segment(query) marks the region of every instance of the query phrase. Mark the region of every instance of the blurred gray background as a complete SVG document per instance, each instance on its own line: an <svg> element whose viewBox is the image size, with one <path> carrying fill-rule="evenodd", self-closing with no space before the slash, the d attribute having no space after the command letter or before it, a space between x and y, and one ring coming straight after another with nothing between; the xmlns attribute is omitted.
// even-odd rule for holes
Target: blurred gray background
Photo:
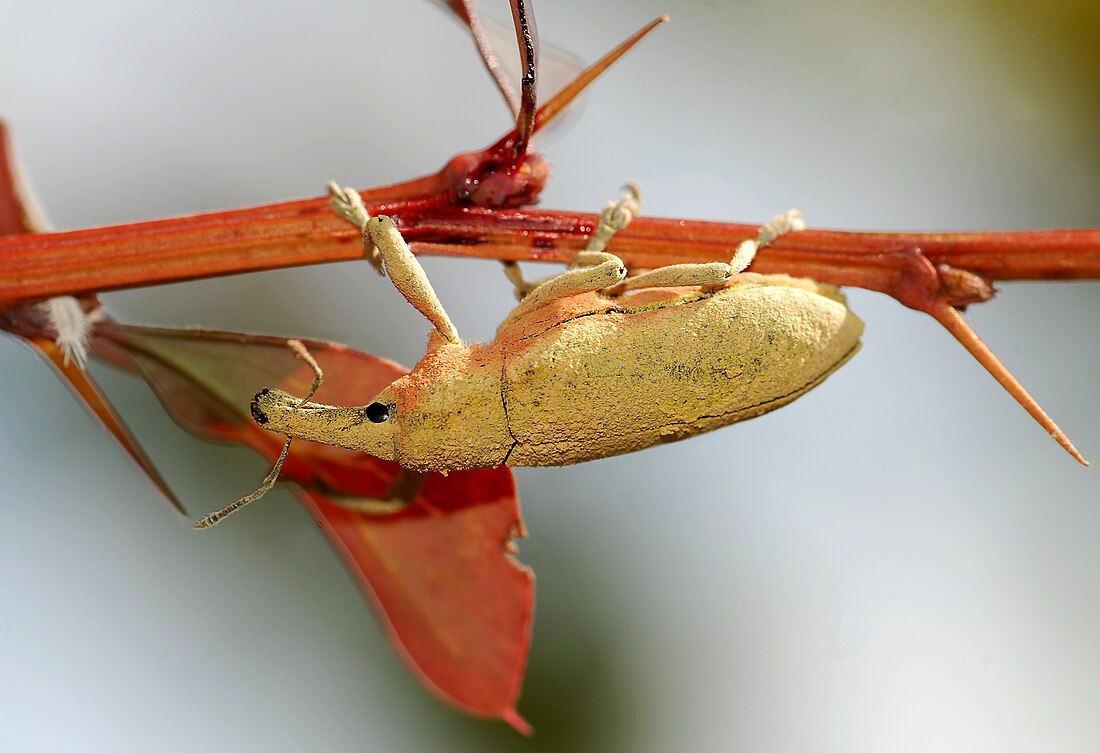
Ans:
<svg viewBox="0 0 1100 753"><path fill-rule="evenodd" d="M573 468L516 472L531 536L520 556L538 571L538 610L530 668L520 709L538 730L528 741L501 725L468 720L431 699L405 671L328 545L284 490L207 535L193 534L37 360L12 339L1 339L0 451L8 463L0 498L0 749L14 751L842 751L1085 751L1100 747L1100 471L1079 468L936 323L879 295L852 290L849 302L867 323L864 352L818 390L779 413L676 445ZM1095 0L931 2L927 4L558 0L536 4L541 38L590 61L663 10L674 18L598 84L570 125L542 143L556 170L544 206L595 211L628 179L646 188L646 214L757 222L794 205L817 227L928 230L1084 226L1100 223L1100 54ZM0 17L0 105L39 197L57 228L77 228L319 195L327 179L366 187L434 171L454 153L488 145L509 123L460 26L429 2L217 3L213 2L9 3ZM427 326L366 264L354 262L106 295L111 312L125 320L335 339L411 364L421 354ZM1099 285L1015 284L969 316L979 331L1090 458L1100 459ZM267 467L249 452L200 443L174 427L139 381L96 370L190 510L204 513L253 488ZM495 263L427 259L428 271L464 337L488 338L511 305L510 290Z"/></svg>

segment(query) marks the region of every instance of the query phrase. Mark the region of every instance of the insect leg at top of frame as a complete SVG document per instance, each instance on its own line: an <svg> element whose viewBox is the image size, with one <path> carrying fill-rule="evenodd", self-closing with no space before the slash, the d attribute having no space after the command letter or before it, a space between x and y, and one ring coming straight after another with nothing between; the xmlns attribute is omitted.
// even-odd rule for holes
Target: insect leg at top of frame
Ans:
<svg viewBox="0 0 1100 753"><path fill-rule="evenodd" d="M740 244L728 264L723 262L679 264L662 267L626 279L609 292L615 295L637 289L666 287L699 286L706 288L722 286L733 276L745 270L751 263L759 249L767 246L786 233L802 230L805 226L801 213L795 208L782 215L777 215L759 229L755 239L747 239Z"/></svg>
<svg viewBox="0 0 1100 753"><path fill-rule="evenodd" d="M365 254L377 271L388 276L395 287L408 301L430 321L444 341L453 344L460 342L457 331L437 296L423 268L409 249L400 232L389 217L382 215L371 217L367 211L358 192L351 188L341 189L333 182L328 185L331 205L336 213L358 227L362 232Z"/></svg>
<svg viewBox="0 0 1100 753"><path fill-rule="evenodd" d="M506 274L516 287L517 297L522 301L516 310L529 307L550 299L603 290L618 285L626 275L625 265L619 257L604 250L613 235L627 225L639 211L641 194L637 186L628 183L619 199L606 205L601 213L599 222L592 234L587 247L575 255L567 271L536 283L528 283L523 278L517 265L505 266Z"/></svg>

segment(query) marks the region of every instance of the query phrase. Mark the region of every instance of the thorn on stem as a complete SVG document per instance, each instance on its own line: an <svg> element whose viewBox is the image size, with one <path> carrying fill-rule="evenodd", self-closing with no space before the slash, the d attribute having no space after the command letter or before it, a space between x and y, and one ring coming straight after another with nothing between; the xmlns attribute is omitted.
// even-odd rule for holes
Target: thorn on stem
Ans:
<svg viewBox="0 0 1100 753"><path fill-rule="evenodd" d="M923 309L943 325L1052 437L1072 456L1085 466L1091 465L1080 453L1068 437L989 348L956 308L944 303L934 303Z"/></svg>
<svg viewBox="0 0 1100 753"><path fill-rule="evenodd" d="M602 73L658 26L669 21L669 15L663 14L616 47L591 66L580 73L574 80L538 109L536 114L532 133L536 132L551 121Z"/></svg>

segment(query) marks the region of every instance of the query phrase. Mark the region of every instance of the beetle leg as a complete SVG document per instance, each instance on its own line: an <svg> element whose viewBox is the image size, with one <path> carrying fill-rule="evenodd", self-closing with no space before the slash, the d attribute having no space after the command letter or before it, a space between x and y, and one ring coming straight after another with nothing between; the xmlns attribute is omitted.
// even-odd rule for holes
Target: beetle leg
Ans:
<svg viewBox="0 0 1100 753"><path fill-rule="evenodd" d="M384 275L383 260L379 250L369 239L366 229L370 216L359 193L354 188L347 188L341 189L333 180L326 186L330 199L330 204L334 212L342 217L358 228L363 235L364 251L368 260L379 275Z"/></svg>
<svg viewBox="0 0 1100 753"><path fill-rule="evenodd" d="M515 296L517 300L522 300L530 291L532 284L525 280L517 262L513 261L502 261L503 270L505 275L512 284L514 288Z"/></svg>
<svg viewBox="0 0 1100 753"><path fill-rule="evenodd" d="M601 213L598 225L590 238L589 243L585 251L578 253L571 266L576 266L584 264L585 255L594 252L603 252L614 234L628 225L635 215L639 213L641 200L641 188L635 184L629 183L624 186L624 191L618 201L607 204Z"/></svg>
<svg viewBox="0 0 1100 753"><path fill-rule="evenodd" d="M551 299L604 290L618 285L626 276L626 267L620 258L604 250L615 233L625 227L639 210L641 191L635 184L627 184L618 201L609 203L601 213L599 222L592 234L587 248L577 253L566 272L534 284L525 282L517 268L506 268L506 274L513 282L521 302L516 311Z"/></svg>
<svg viewBox="0 0 1100 753"><path fill-rule="evenodd" d="M805 224L801 212L796 209L792 209L784 214L773 217L771 221L761 226L755 239L742 242L735 253L730 262L731 274L735 274L743 271L750 265L759 249L768 246L784 234L805 229Z"/></svg>
<svg viewBox="0 0 1100 753"><path fill-rule="evenodd" d="M355 512L367 515L389 515L397 513L407 508L409 504L407 500L396 498L381 499L362 497L341 496L329 494L325 497L339 506Z"/></svg>
<svg viewBox="0 0 1100 753"><path fill-rule="evenodd" d="M587 266L569 270L542 283L525 297L513 313L549 300L602 290L617 284L627 275L625 265L619 257L605 252L580 252L589 255L586 259L589 263L595 262L595 266Z"/></svg>
<svg viewBox="0 0 1100 753"><path fill-rule="evenodd" d="M554 275L535 280L528 281L524 277L518 262L512 261L501 261L505 275L514 286L514 291L517 301L522 301L532 292L543 284L552 280L561 275Z"/></svg>
<svg viewBox="0 0 1100 753"><path fill-rule="evenodd" d="M553 278L554 277L550 277L534 281L527 281L524 277L517 261L502 261L503 270L505 275L513 285L515 294L517 301L522 301L529 294L539 286Z"/></svg>
<svg viewBox="0 0 1100 753"><path fill-rule="evenodd" d="M756 238L742 241L729 263L718 262L669 265L626 279L607 294L618 295L631 290L649 288L698 286L705 288L718 288L749 266L759 249L770 244L783 234L803 229L805 225L800 212L792 209L785 214L776 216L760 228Z"/></svg>
<svg viewBox="0 0 1100 753"><path fill-rule="evenodd" d="M428 474L401 468L387 490L385 499L327 494L326 497L341 506L353 511L370 515L387 515L400 512L408 507L418 496Z"/></svg>
<svg viewBox="0 0 1100 753"><path fill-rule="evenodd" d="M724 285L731 275L731 266L723 262L713 262L702 264L679 264L662 267L628 278L607 293L611 295L616 295L641 288L686 287L700 286L705 287L715 287Z"/></svg>
<svg viewBox="0 0 1100 753"><path fill-rule="evenodd" d="M594 267L609 261L613 256L603 252L607 244L616 232L626 226L640 210L641 190L636 184L627 184L618 201L608 203L601 214L599 222L591 237L586 249L576 254L570 264L570 270L579 267ZM526 281L516 261L503 261L504 273L513 284L517 300L523 301L533 292L547 283L558 280L563 274L536 281ZM579 276L574 279L580 287L575 291L546 294L538 300L544 300L548 297L560 297L578 292L589 292L593 288L587 287L589 278ZM562 290L568 291L572 288L572 284L563 286Z"/></svg>
<svg viewBox="0 0 1100 753"><path fill-rule="evenodd" d="M431 322L440 336L447 342L454 344L461 343L457 331L438 298L422 266L412 253L392 220L383 214L372 218L367 211L357 191L350 188L341 189L333 182L328 187L331 203L335 212L361 229L366 255L376 270L389 276L396 289L419 311Z"/></svg>

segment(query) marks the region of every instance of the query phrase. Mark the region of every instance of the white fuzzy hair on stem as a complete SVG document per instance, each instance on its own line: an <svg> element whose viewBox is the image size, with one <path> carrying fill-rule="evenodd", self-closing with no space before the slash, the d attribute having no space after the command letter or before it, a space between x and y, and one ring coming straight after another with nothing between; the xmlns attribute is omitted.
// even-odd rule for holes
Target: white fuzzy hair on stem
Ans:
<svg viewBox="0 0 1100 753"><path fill-rule="evenodd" d="M83 370L86 364L88 343L92 326L99 309L90 313L85 312L79 301L72 296L61 296L47 300L41 305L55 334L55 341L62 350L65 365L74 362Z"/></svg>

